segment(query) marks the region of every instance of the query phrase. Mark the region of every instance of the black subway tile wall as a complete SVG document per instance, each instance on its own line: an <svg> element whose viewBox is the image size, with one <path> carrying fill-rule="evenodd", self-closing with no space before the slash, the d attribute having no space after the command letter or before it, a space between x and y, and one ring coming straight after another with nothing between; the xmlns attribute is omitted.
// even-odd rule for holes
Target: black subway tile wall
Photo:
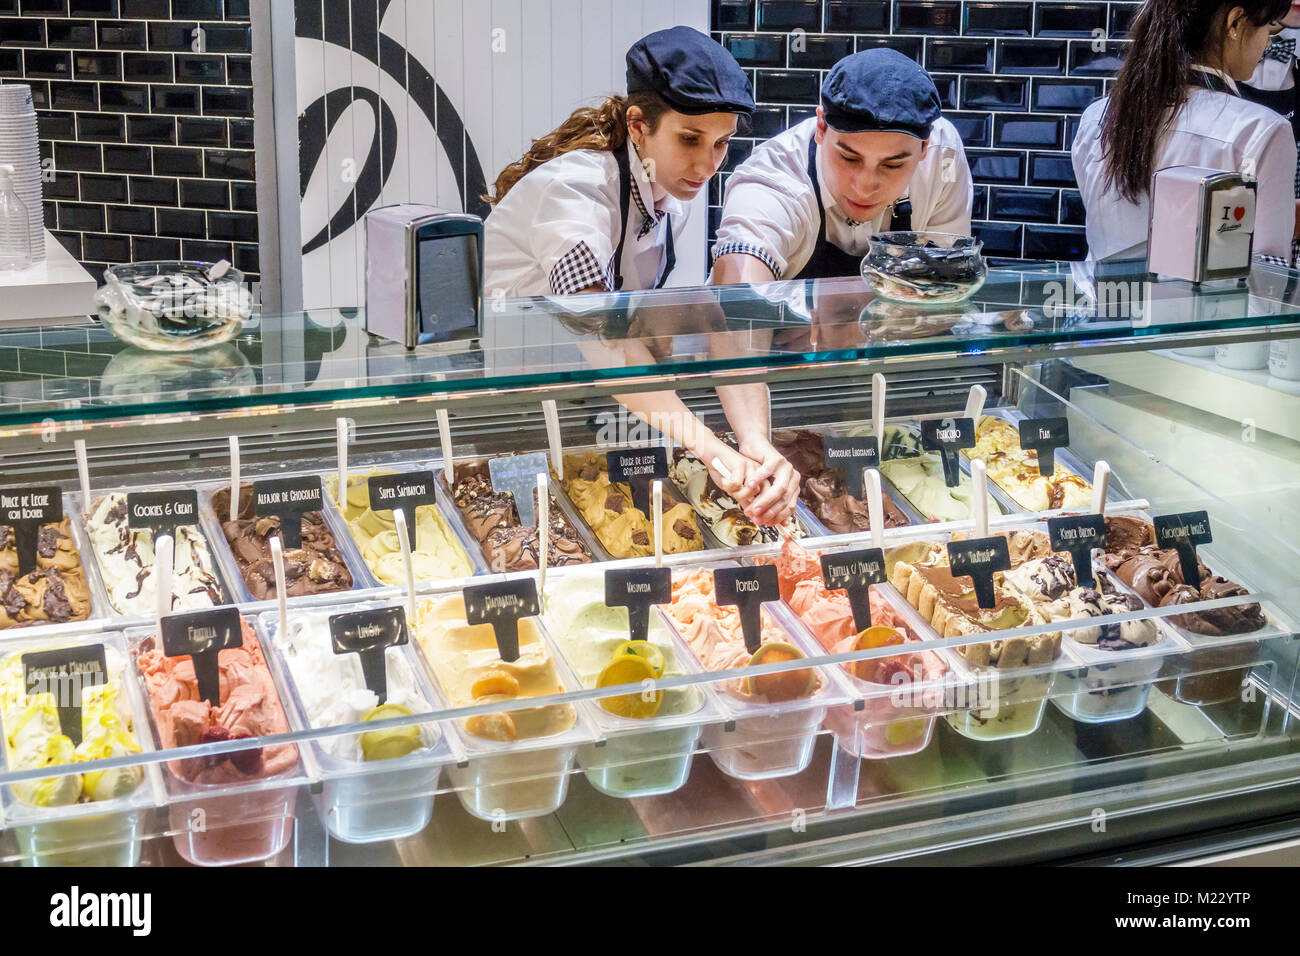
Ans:
<svg viewBox="0 0 1300 956"><path fill-rule="evenodd" d="M928 68L938 87L946 115L963 137L975 182L974 232L984 240L987 254L996 258L1082 258L1086 253L1082 207L1068 154L1083 110L1105 92L1105 81L1115 75L1126 53L1128 28L1141 3L1134 0L712 0L712 30L752 75L759 107L747 141L738 138L709 194L711 241L727 176L759 141L813 114L827 69L846 52L884 46L900 51ZM60 85L65 75L49 74L51 85Z"/></svg>
<svg viewBox="0 0 1300 956"><path fill-rule="evenodd" d="M42 156L52 158L54 176L44 184L45 222L58 239L101 281L105 266L124 262L175 258L230 259L255 281L259 276L252 131L253 123L249 3L237 0L0 0L0 82L23 81L32 85L38 111ZM770 65L784 68L784 38L755 34L763 42L775 42L781 53Z"/></svg>

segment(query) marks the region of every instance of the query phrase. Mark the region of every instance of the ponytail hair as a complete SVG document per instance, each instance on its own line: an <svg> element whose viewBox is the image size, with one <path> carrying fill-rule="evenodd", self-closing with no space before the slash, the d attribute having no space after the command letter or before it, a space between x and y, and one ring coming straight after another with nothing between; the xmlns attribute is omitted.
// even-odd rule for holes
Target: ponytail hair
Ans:
<svg viewBox="0 0 1300 956"><path fill-rule="evenodd" d="M1134 21L1131 32L1133 42L1111 92L1109 104L1101 124L1101 138L1106 165L1106 183L1135 204L1149 189L1159 142L1174 114L1186 103L1192 78L1191 66L1200 61L1222 38L1228 11L1242 6L1248 19L1258 26L1280 19L1290 10L1290 0L1146 0Z"/></svg>
<svg viewBox="0 0 1300 956"><path fill-rule="evenodd" d="M578 108L559 127L534 141L523 157L507 166L496 179L492 195L483 195L483 199L493 205L499 203L522 178L534 169L557 156L576 150L615 151L624 147L628 137L628 109L638 107L651 132L656 130L662 118L670 109L669 104L654 92L640 91L627 96L609 96L599 106Z"/></svg>

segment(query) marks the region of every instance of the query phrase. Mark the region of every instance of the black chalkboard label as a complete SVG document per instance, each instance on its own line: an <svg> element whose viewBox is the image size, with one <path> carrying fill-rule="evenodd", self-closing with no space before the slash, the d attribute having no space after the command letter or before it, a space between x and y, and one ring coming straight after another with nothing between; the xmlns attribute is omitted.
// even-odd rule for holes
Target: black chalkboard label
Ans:
<svg viewBox="0 0 1300 956"><path fill-rule="evenodd" d="M1000 536L948 542L948 552L951 572L954 577L967 576L971 577L976 594L978 606L984 609L990 609L996 606L996 593L993 576L995 572L1010 570L1011 564L1007 539Z"/></svg>
<svg viewBox="0 0 1300 956"><path fill-rule="evenodd" d="M411 548L416 550L416 511L418 507L435 503L435 477L431 471L416 472L371 476L368 480L369 501L371 509L389 511L399 508L403 510Z"/></svg>
<svg viewBox="0 0 1300 956"><path fill-rule="evenodd" d="M826 437L823 441L824 458L827 468L844 471L846 489L851 496L860 500L865 500L864 469L877 468L879 464L878 440L874 435L863 437Z"/></svg>
<svg viewBox="0 0 1300 956"><path fill-rule="evenodd" d="M253 483L254 514L259 516L272 515L279 517L283 546L287 549L301 548L301 526L303 513L322 510L322 487L320 475L309 475L296 477L258 480Z"/></svg>
<svg viewBox="0 0 1300 956"><path fill-rule="evenodd" d="M107 673L104 647L101 643L87 646L69 647L24 654L21 660L24 673L24 682L27 695L49 693L54 695L61 730L77 747L82 741L82 716L83 690L107 683Z"/></svg>
<svg viewBox="0 0 1300 956"><path fill-rule="evenodd" d="M535 616L540 612L535 579L530 576L518 579L465 587L463 593L468 624L490 624L493 628L501 659L512 663L519 658L518 618Z"/></svg>
<svg viewBox="0 0 1300 956"><path fill-rule="evenodd" d="M650 515L650 488L654 479L667 479L669 472L666 448L660 446L630 449L619 449L606 454L610 483L626 482L631 489L633 506Z"/></svg>
<svg viewBox="0 0 1300 956"><path fill-rule="evenodd" d="M1185 583L1199 589L1200 577L1196 547L1213 542L1207 511L1198 511L1162 516L1155 516L1153 520L1157 545L1161 548L1171 548L1177 550Z"/></svg>
<svg viewBox="0 0 1300 956"><path fill-rule="evenodd" d="M940 454L944 472L945 482L948 487L957 487L960 482L960 468L958 462L959 450L975 447L975 426L973 418L963 417L949 417L949 418L926 420L921 423L921 445L924 450L935 451Z"/></svg>
<svg viewBox="0 0 1300 956"><path fill-rule="evenodd" d="M871 584L880 584L886 581L886 564L882 548L870 548L822 555L820 559L825 584L828 589L842 589L847 591L856 629L860 632L872 626L870 613L869 588Z"/></svg>
<svg viewBox="0 0 1300 956"><path fill-rule="evenodd" d="M164 616L160 621L162 644L165 655L169 657L189 656L193 659L199 695L214 707L221 706L220 696L218 654L222 649L242 647L242 627L238 610L234 605Z"/></svg>
<svg viewBox="0 0 1300 956"><path fill-rule="evenodd" d="M720 606L734 605L738 607L742 625L742 630L747 650L753 655L761 645L761 604L780 600L779 582L776 568L773 564L747 567L718 568L713 571L716 603Z"/></svg>
<svg viewBox="0 0 1300 956"><path fill-rule="evenodd" d="M12 526L20 576L36 569L39 529L41 525L61 522L63 517L62 492L58 486L32 486L0 489L0 524Z"/></svg>
<svg viewBox="0 0 1300 956"><path fill-rule="evenodd" d="M524 455L513 455L489 459L489 475L494 492L510 492L513 496L520 523L525 526L537 526L535 499L538 474L549 475L549 458L543 453L531 453Z"/></svg>
<svg viewBox="0 0 1300 956"><path fill-rule="evenodd" d="M671 603L671 570L667 568L635 568L610 570L605 572L605 604L610 607L625 607L629 610L630 633L632 640L643 641L647 639L651 606Z"/></svg>
<svg viewBox="0 0 1300 956"><path fill-rule="evenodd" d="M1060 418L1023 419L1018 424L1021 448L1037 451L1040 475L1051 477L1055 470L1054 449L1069 446L1068 419Z"/></svg>
<svg viewBox="0 0 1300 956"><path fill-rule="evenodd" d="M192 489L143 492L129 492L126 497L128 527L133 530L150 530L156 535L166 534L174 537L177 526L198 525L197 492Z"/></svg>
<svg viewBox="0 0 1300 956"><path fill-rule="evenodd" d="M386 648L409 643L405 611L400 605L331 615L328 620L333 652L338 655L356 652L359 656L365 682L368 688L377 695L380 704L386 703L387 694L386 667Z"/></svg>
<svg viewBox="0 0 1300 956"><path fill-rule="evenodd" d="M1101 514L1086 514L1073 516L1049 518L1047 523L1051 550L1070 554L1080 587L1094 587L1092 568L1092 551L1105 546L1105 520Z"/></svg>

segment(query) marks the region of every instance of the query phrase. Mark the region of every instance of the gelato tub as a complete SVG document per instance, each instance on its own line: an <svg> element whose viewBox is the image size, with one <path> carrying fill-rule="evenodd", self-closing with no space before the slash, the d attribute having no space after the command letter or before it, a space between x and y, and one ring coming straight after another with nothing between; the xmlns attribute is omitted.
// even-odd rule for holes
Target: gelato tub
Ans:
<svg viewBox="0 0 1300 956"><path fill-rule="evenodd" d="M945 680L951 669L942 654L927 650L840 665L842 679L850 684L854 702L829 708L825 726L835 732L841 745L854 756L873 759L917 753L927 746L932 735L935 712L941 709ZM779 556L754 560L777 565L783 599L814 641L828 654L852 653L858 635L847 591L826 589L818 552L809 552L788 540ZM895 605L889 589L882 585L870 588L871 624L896 629L905 644L920 640Z"/></svg>
<svg viewBox="0 0 1300 956"><path fill-rule="evenodd" d="M1028 735L1038 729L1053 682L1052 665L1061 655L1061 633L1056 630L961 646L953 649L964 676L974 681L978 692L975 706L950 713L945 718L957 732L976 740L996 740ZM995 607L987 609L979 607L969 577L952 575L945 546L938 541L907 544L912 560L895 560L890 581L916 613L914 623L921 635L933 632L944 638L958 638L1045 625L1049 620L1019 592L1007 586L1002 575L995 576ZM1032 536L1008 546L1011 551L1030 555L1041 549Z"/></svg>
<svg viewBox="0 0 1300 956"><path fill-rule="evenodd" d="M94 558L94 568L110 605L117 614L130 617L151 616L157 612L157 572L153 532L149 530L131 530L128 525L126 490L115 490L93 498L84 515L85 532ZM226 601L226 591L219 578L211 549L200 523L175 528L173 559L171 608L175 612L198 610L219 605ZM158 491L189 486L152 486L131 491Z"/></svg>
<svg viewBox="0 0 1300 956"><path fill-rule="evenodd" d="M166 762L164 777L170 800L169 821L176 849L185 860L202 867L263 861L284 849L291 833L298 786L302 781L296 745L278 744L228 753L180 758ZM127 632L132 654L148 697L152 729L157 750L289 733L282 694L254 630L241 618L243 646L219 651L221 702L216 708L200 697L192 658L164 656L158 636L149 630Z"/></svg>
<svg viewBox="0 0 1300 956"><path fill-rule="evenodd" d="M438 722L426 722L380 730L313 739L302 746L308 777L321 783L313 798L326 829L337 839L350 843L368 843L411 836L423 829L431 817L442 766L454 759ZM434 711L439 706L413 660L410 645L391 647L385 651L387 695L383 704L367 686L358 655L333 653L329 620L335 614L374 608L380 605L350 605L322 611L298 611L291 614L287 631L281 634L278 614L264 614L257 623L272 651L272 661L287 677L290 722L296 730L335 727Z"/></svg>
<svg viewBox="0 0 1300 956"><path fill-rule="evenodd" d="M633 505L630 487L625 483L610 484L605 456L595 450L565 455L563 487L579 516L606 553L601 557L617 559L651 556L654 552L651 519L645 512ZM672 482L665 482L661 530L662 550L665 555L699 551L713 546L713 541L703 534L690 504L674 497Z"/></svg>
<svg viewBox="0 0 1300 956"><path fill-rule="evenodd" d="M976 424L976 447L962 451L962 458L967 462L974 458L985 461L988 477L1019 508L1032 512L1071 508L1090 509L1093 489L1090 482L1080 474L1072 458L1065 449L1055 449L1055 469L1050 477L1040 474L1038 451L1020 446L1018 423L1024 416L1000 410L993 414L982 415Z"/></svg>
<svg viewBox="0 0 1300 956"><path fill-rule="evenodd" d="M849 494L843 469L827 467L824 452L824 434L808 429L773 431L772 443L791 463L801 476L800 499L817 523L816 532L827 534L844 534L870 531L869 508L864 501ZM882 490L883 519L886 529L906 527L915 521L901 508L887 490Z"/></svg>
<svg viewBox="0 0 1300 956"><path fill-rule="evenodd" d="M701 740L721 771L739 779L752 780L786 776L802 771L809 763L817 733L829 706L844 700L839 687L831 683L818 667L781 674L782 681L766 685L783 691L775 698L745 677L733 677L710 686L725 720L706 726ZM665 615L698 667L710 672L749 666L751 655L745 644L738 608L716 604L712 569L728 565L715 565L687 570L673 570L672 603L664 608ZM763 606L761 644L792 644L806 658L820 653L782 617L779 603ZM786 694L796 677L803 686L799 695Z"/></svg>
<svg viewBox="0 0 1300 956"><path fill-rule="evenodd" d="M337 474L325 476L324 483L325 496L339 509L357 549L376 586L405 587L405 572L392 510L371 510L368 483L369 477L396 474L400 469L369 469L361 473L349 473L346 503L339 504ZM413 574L417 584L472 577L478 569L437 503L419 506L415 509L416 535L411 541Z"/></svg>
<svg viewBox="0 0 1300 956"><path fill-rule="evenodd" d="M144 704L133 681L121 679L128 653L119 633L56 639L9 640L0 659L0 727L5 739L0 751L0 769L9 772L61 767L152 750L146 733ZM160 798L157 767L148 765L100 770L88 769L72 774L12 783L4 787L3 814L5 825L14 832L24 865L94 867L135 865L139 860L148 811ZM58 649L98 645L104 646L107 683L82 690L82 742L76 746L62 733L53 693L27 695L22 666L23 654Z"/></svg>
<svg viewBox="0 0 1300 956"><path fill-rule="evenodd" d="M269 539L279 535L279 519L273 516L259 517L254 515L251 481L240 485L238 516L229 521L230 484L210 484L200 488L201 509L212 531L210 536L224 545L221 555L227 566L227 576L237 592L236 598L243 601L274 600L277 596ZM348 591L356 586L351 568L336 534L341 533L330 520L331 508L321 512L307 512L302 517L301 548L284 550L286 583L290 599Z"/></svg>
<svg viewBox="0 0 1300 956"><path fill-rule="evenodd" d="M480 547L485 566L497 573L531 570L538 567L540 542L537 525L522 525L511 491L493 491L488 459L458 462L454 466L454 485L448 489L444 471L438 471L441 488L452 498L466 533ZM591 548L569 519L552 488L549 505L548 568L588 563L592 560Z"/></svg>
<svg viewBox="0 0 1300 956"><path fill-rule="evenodd" d="M1283 633L1260 603L1254 602L1169 616L1163 620L1193 649L1188 653L1165 658L1160 676L1173 679L1157 685L1181 702L1201 706L1238 699L1242 684L1260 653L1260 641ZM1107 515L1107 548L1102 558L1108 580L1135 595L1147 606L1169 608L1200 601L1250 595L1250 589L1221 574L1213 573L1206 559L1223 572L1226 568L1210 549L1200 548L1200 588L1186 584L1176 550L1156 548L1153 525L1145 514Z"/></svg>
<svg viewBox="0 0 1300 956"><path fill-rule="evenodd" d="M39 526L35 570L20 575L15 533L11 527L0 524L0 629L7 629L78 622L104 615L105 610L97 607L92 595L83 558L88 552L75 505L70 496L64 495L64 515L61 521Z"/></svg>
<svg viewBox="0 0 1300 956"><path fill-rule="evenodd" d="M590 703L588 714L604 741L580 746L577 759L589 782L600 791L614 797L641 797L673 792L685 783L703 724L714 711L701 687L688 686L664 690L655 716L642 718L612 713L600 699ZM584 689L596 688L602 671L631 636L628 609L606 606L603 571L575 570L548 577L542 619L545 627ZM669 678L695 672L656 609L651 608L647 640L663 658L662 676Z"/></svg>
<svg viewBox="0 0 1300 956"><path fill-rule="evenodd" d="M498 821L550 814L561 806L567 792L568 777L578 746L592 739L585 722L571 703L560 703L472 715L452 722L468 759L449 767L449 775L466 810L481 819ZM417 609L413 637L442 697L454 708L545 697L577 689L577 680L564 668L535 618L521 618L518 623L520 657L512 662L502 661L491 625L468 625L463 596L458 592L423 601Z"/></svg>
<svg viewBox="0 0 1300 956"><path fill-rule="evenodd" d="M692 507L714 537L723 545L734 547L778 542L782 536L781 529L772 525L759 526L743 512L738 502L714 482L705 464L687 449L679 447L673 450L670 477L678 492ZM797 517L790 522L789 528L794 537L805 537L807 533Z"/></svg>

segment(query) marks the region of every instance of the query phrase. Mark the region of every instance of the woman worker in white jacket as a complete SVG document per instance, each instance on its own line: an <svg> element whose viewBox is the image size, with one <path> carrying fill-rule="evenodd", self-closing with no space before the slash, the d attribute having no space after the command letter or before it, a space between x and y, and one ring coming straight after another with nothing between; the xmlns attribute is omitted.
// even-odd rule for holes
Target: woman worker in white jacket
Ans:
<svg viewBox="0 0 1300 956"><path fill-rule="evenodd" d="M1242 98L1236 84L1250 78L1291 3L1287 0L1147 0L1133 23L1131 48L1110 94L1085 110L1073 148L1073 165L1085 208L1090 263L1108 259L1141 259L1146 257L1149 219L1149 188L1154 172L1168 166L1187 165L1242 172L1258 179L1255 254L1288 265L1295 219L1293 196L1297 149L1289 121L1270 109Z"/></svg>
<svg viewBox="0 0 1300 956"><path fill-rule="evenodd" d="M599 107L578 110L556 130L535 141L525 156L505 169L495 183L494 207L485 224L484 286L486 295L514 297L661 289L684 251L677 244L690 200L701 191L723 162L740 118L755 109L748 75L719 43L688 27L676 27L643 37L626 54L628 97L609 97ZM671 391L615 395L624 406L693 452L708 466L716 483L734 497L757 524L782 524L792 515L798 494L798 475L771 445L767 391L762 385L718 386L719 399L737 436L739 451L730 447L703 425ZM607 341L583 343L582 351L591 363L615 367L656 364L643 341L625 329L605 330ZM721 349L727 336L713 336Z"/></svg>

